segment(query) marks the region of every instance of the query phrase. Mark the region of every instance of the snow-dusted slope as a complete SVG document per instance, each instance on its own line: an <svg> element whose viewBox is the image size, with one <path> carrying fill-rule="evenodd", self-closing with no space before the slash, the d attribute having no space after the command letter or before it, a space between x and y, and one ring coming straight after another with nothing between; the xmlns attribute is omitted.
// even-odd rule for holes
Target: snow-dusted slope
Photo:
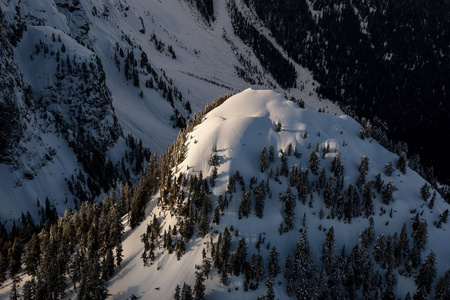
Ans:
<svg viewBox="0 0 450 300"><path fill-rule="evenodd" d="M317 84L308 70L296 65L298 88L282 90L269 73L265 71L249 47L234 35L225 1L214 1L215 21L208 24L189 1L179 0L160 1L156 0L144 1L133 0L103 1L86 0L76 1L51 0L39 1L0 1L0 6L8 23L16 27L26 25L26 30L14 49L14 59L23 75L24 86L30 85L32 108L38 103L40 109L74 117L73 107L63 102L72 99L81 78L76 75L67 77L58 86L58 68L63 68L67 61L90 64L90 62L100 63L105 77L105 88L111 92L110 98L115 111L105 106L103 114L110 115L101 122L100 127L111 127L112 118L116 116L124 136L131 134L143 141L143 145L155 152L162 153L168 144L175 139L179 129L174 127L177 120L182 123L212 99L224 94L246 89L251 85L238 76L237 69L245 70L249 78L254 79L259 85L273 88L289 97L302 98L309 107L342 114L329 100L320 100L315 91ZM51 129L41 128L47 126L46 115L32 110L29 114L35 114L37 125L27 131L28 136L41 136L45 140L31 142L22 137L22 149L28 153L27 157L17 159L24 162L0 166L5 184L1 186L6 192L3 201L8 208L1 211L0 217L5 220L17 217L24 210L34 211L36 199L42 201L48 196L60 213L73 206L73 196L63 181L83 168L64 139ZM119 138L119 146L110 151L113 163L119 162L124 152L123 139ZM131 52L136 61L129 61L136 73L130 72L130 79L125 74L126 64ZM48 168L45 157L46 152L55 157ZM52 108L45 104L49 97L53 102ZM70 205L56 205L65 201L66 196ZM95 101L105 101L105 97L101 95ZM169 92L173 94L174 102L169 101ZM242 65L245 58L249 65ZM91 134L95 139L98 131ZM152 87L147 85L152 80Z"/></svg>
<svg viewBox="0 0 450 300"><path fill-rule="evenodd" d="M420 214L420 220L428 223L428 241L422 254L423 261L432 249L437 256L437 275L442 275L450 266L448 258L448 223L439 228L432 224L439 219L439 215L448 209L448 205L438 196L432 209L420 197L420 188L426 181L407 167L405 175L396 168L389 177L382 170L389 161L396 163L399 156L386 150L373 139L360 139L360 124L345 115L340 117L299 108L295 103L272 91L248 89L229 99L206 115L203 122L187 135L187 152L184 161L175 168L175 176L182 174L189 176L202 174L208 183L214 169L208 161L215 152L219 159L218 174L214 187L210 187L210 199L214 210L217 205L218 196L226 194L229 178L238 170L243 177L247 190L252 177L257 178L253 188L266 179L270 188L270 196L266 198L263 219L255 216L253 192L251 197L252 209L249 217L237 218L242 195L239 185L220 217L219 225L211 223L211 231L203 238L198 237L197 226L192 238L186 245L186 252L178 262L175 254L169 254L160 243L155 252L157 257L151 266L144 267L142 261L143 245L139 239L155 216L162 225L162 232L175 225L181 217L157 205L157 198L152 200L147 210L147 219L134 230L127 229L124 242L124 263L109 282L109 290L112 299L125 299L133 294L144 299L172 299L177 283L181 287L184 282L194 286L196 265L202 265L202 249L206 250L207 258L211 260L211 240L217 243L218 233L231 226L239 235L232 234L231 252L235 250L239 239L244 238L248 248L246 258L251 264L251 256L258 252L255 247L260 233L265 240L260 249L266 269L270 247L275 246L280 255L281 267L289 253L293 256L302 231L307 230L309 240L317 266L321 266L321 249L329 229L334 227L335 241L334 250L339 256L344 245L348 256L356 244L360 243L359 236L369 225L369 219L362 216L355 217L350 221L339 220L335 217L330 218L331 210L324 205L323 195L314 191L308 194L306 203L296 200L294 229L280 235L279 226L286 216L280 197L286 193L289 179L280 175L279 182L269 178L268 170L261 172L260 167L261 149L272 144L275 151L275 159L270 165L274 172L282 167L280 149L286 154L290 144L293 152L287 156L288 166L294 165L302 171L307 171L311 152L318 146L320 155L320 168L325 167L327 178L331 173L331 162L340 152L344 170L343 185L344 191L350 185L355 186L359 175L358 168L364 155L369 158L369 167L366 179L374 180L375 176L381 172L381 179L386 183L390 181L399 189L393 193L393 201L390 205L383 204L381 195L373 190L373 213L375 236L399 234L403 224L406 223L410 249L412 245L412 224L416 212ZM243 292L244 275L229 277L229 286L220 283L221 276L214 267L210 277L204 283L206 287L206 299L253 299L266 293L267 275L257 291ZM393 269L397 282L395 286L396 297L404 298L407 292L415 293L414 278L398 275L402 267ZM274 289L276 298L286 299L286 280L281 273L275 279ZM375 263L374 272L379 270L383 278L386 270ZM309 173L309 183L317 182L319 176ZM329 145L330 151L322 157L322 149ZM371 254L375 248L373 242L366 250ZM301 155L301 159L293 155L295 147ZM281 131L275 131L276 123L281 123ZM297 195L296 187L291 187L293 194ZM321 209L325 217L319 217ZM359 289L357 297L361 297Z"/></svg>

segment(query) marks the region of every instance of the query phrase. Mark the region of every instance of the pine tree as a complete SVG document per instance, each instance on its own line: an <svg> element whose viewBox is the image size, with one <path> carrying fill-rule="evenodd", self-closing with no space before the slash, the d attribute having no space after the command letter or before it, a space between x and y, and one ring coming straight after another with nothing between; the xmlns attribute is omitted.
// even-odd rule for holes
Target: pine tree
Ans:
<svg viewBox="0 0 450 300"><path fill-rule="evenodd" d="M20 239L16 237L14 240L12 247L8 250L9 271L10 278L12 278L21 271L21 260L22 252L21 245L19 240Z"/></svg>
<svg viewBox="0 0 450 300"><path fill-rule="evenodd" d="M259 252L253 255L252 256L252 272L254 275L255 280L257 283L262 282L266 275L265 276L266 273L263 261L263 259Z"/></svg>
<svg viewBox="0 0 450 300"><path fill-rule="evenodd" d="M239 241L235 253L233 257L233 272L235 276L239 276L242 271L246 261L247 252L247 248L245 240L246 239L242 237Z"/></svg>
<svg viewBox="0 0 450 300"><path fill-rule="evenodd" d="M399 265L404 263L406 262L409 255L409 240L407 230L406 223L404 223L401 231L399 240L398 245L398 254L397 258L398 262Z"/></svg>
<svg viewBox="0 0 450 300"><path fill-rule="evenodd" d="M297 288L296 297L299 300L304 300L311 299L310 290L309 292L308 282L305 278L301 278L299 287Z"/></svg>
<svg viewBox="0 0 450 300"><path fill-rule="evenodd" d="M294 228L295 216L295 211L294 211L296 203L295 201L295 197L291 192L289 185L286 192L283 196L280 197L280 201L282 201L284 205L285 220L285 229L290 230Z"/></svg>
<svg viewBox="0 0 450 300"><path fill-rule="evenodd" d="M360 187L366 182L366 176L368 172L369 157L365 156L361 158L361 162L359 168L358 167L359 172L359 176L357 182L357 186Z"/></svg>
<svg viewBox="0 0 450 300"><path fill-rule="evenodd" d="M372 192L372 182L373 181L369 180L364 183L363 199L364 215L366 218L370 216L374 213L373 209Z"/></svg>
<svg viewBox="0 0 450 300"><path fill-rule="evenodd" d="M268 158L269 162L273 162L274 160L274 149L272 145L269 146L269 151Z"/></svg>
<svg viewBox="0 0 450 300"><path fill-rule="evenodd" d="M392 161L389 161L384 167L384 174L385 172L386 176L389 176L389 178L392 174L394 170Z"/></svg>
<svg viewBox="0 0 450 300"><path fill-rule="evenodd" d="M413 232L414 244L419 248L417 249L423 250L428 240L427 224L426 222L427 221L419 222L419 223L417 227Z"/></svg>
<svg viewBox="0 0 450 300"><path fill-rule="evenodd" d="M173 298L175 300L180 300L181 298L180 294L180 290L181 290L179 285L177 283L175 290L175 292Z"/></svg>
<svg viewBox="0 0 450 300"><path fill-rule="evenodd" d="M294 262L293 258L292 258L291 254L288 254L284 266L284 279L285 277L287 282L286 285L286 292L289 297L293 297L294 296L296 291L295 288L295 282L297 278L296 273Z"/></svg>
<svg viewBox="0 0 450 300"><path fill-rule="evenodd" d="M406 170L407 162L406 154L405 152L401 152L399 156L399 158L397 162L397 167L400 171L402 174L406 174Z"/></svg>
<svg viewBox="0 0 450 300"><path fill-rule="evenodd" d="M275 300L275 295L273 287L274 282L273 278L270 277L267 281L266 283L267 289L268 287L267 293L265 297L266 300Z"/></svg>
<svg viewBox="0 0 450 300"><path fill-rule="evenodd" d="M251 196L250 191L243 193L243 197L240 204L238 211L238 216L240 220L242 217L246 217L246 218L250 215L251 209Z"/></svg>
<svg viewBox="0 0 450 300"><path fill-rule="evenodd" d="M393 192L397 190L396 186L394 185L392 181L390 181L385 185L384 186L382 192L382 199L384 204L389 205L393 200Z"/></svg>
<svg viewBox="0 0 450 300"><path fill-rule="evenodd" d="M281 156L281 160L282 164L281 165L280 174L281 176L288 177L289 173L288 164L288 158L287 153L283 152Z"/></svg>
<svg viewBox="0 0 450 300"><path fill-rule="evenodd" d="M361 235L360 236L361 245L365 248L367 248L374 240L375 236L374 223L374 219L371 217L369 220L369 227L365 229Z"/></svg>
<svg viewBox="0 0 450 300"><path fill-rule="evenodd" d="M334 237L334 228L332 227L331 226L327 233L326 239L322 247L322 261L324 265L325 269L327 273L331 274L332 271L335 270L336 265L336 261L334 249L335 238Z"/></svg>
<svg viewBox="0 0 450 300"><path fill-rule="evenodd" d="M185 283L184 283L182 288L181 295L181 300L193 300L193 295L191 286Z"/></svg>
<svg viewBox="0 0 450 300"><path fill-rule="evenodd" d="M444 276L441 276L438 281L435 288L435 299L437 300L441 300L450 299L450 271L447 271Z"/></svg>
<svg viewBox="0 0 450 300"><path fill-rule="evenodd" d="M310 156L309 163L308 168L309 166L309 168L313 174L318 175L319 163L319 161L317 153L313 150Z"/></svg>
<svg viewBox="0 0 450 300"><path fill-rule="evenodd" d="M255 201L255 215L259 218L263 218L264 212L265 201L266 193L266 187L264 181L260 181L262 182L256 187L254 191Z"/></svg>
<svg viewBox="0 0 450 300"><path fill-rule="evenodd" d="M423 183L425 184L420 188L420 195L421 197L425 202L426 200L427 202L431 195L430 191L430 187L427 183Z"/></svg>
<svg viewBox="0 0 450 300"><path fill-rule="evenodd" d="M31 238L24 248L23 261L25 265L25 269L27 273L28 274L35 277L39 263L40 251L38 238L36 234L33 234Z"/></svg>
<svg viewBox="0 0 450 300"><path fill-rule="evenodd" d="M429 209L433 209L434 208L435 200L437 195L436 191L434 191L429 203Z"/></svg>
<svg viewBox="0 0 450 300"><path fill-rule="evenodd" d="M296 246L295 258L295 262L296 273L298 277L310 279L316 270L314 259L307 235L307 231L305 230Z"/></svg>
<svg viewBox="0 0 450 300"><path fill-rule="evenodd" d="M261 152L260 159L260 168L261 172L265 172L268 166L267 161L267 149L268 148L264 147Z"/></svg>
<svg viewBox="0 0 450 300"><path fill-rule="evenodd" d="M395 300L396 298L395 286L397 282L395 275L393 273L393 269L391 265L390 265L385 275L385 289L383 293L383 299L390 299Z"/></svg>
<svg viewBox="0 0 450 300"><path fill-rule="evenodd" d="M432 250L427 257L427 258L423 264L416 277L415 282L417 286L418 290L419 290L423 287L428 295L431 291L431 287L435 277L436 277L436 258L435 254Z"/></svg>
<svg viewBox="0 0 450 300"><path fill-rule="evenodd" d="M205 279L202 272L196 272L195 275L196 279L194 287L194 299L198 300L202 300L204 298L205 292L205 286L203 282L205 281Z"/></svg>
<svg viewBox="0 0 450 300"><path fill-rule="evenodd" d="M19 276L14 275L10 278L12 279L12 283L10 293L10 300L19 300L20 295L17 289L19 285L21 280Z"/></svg>
<svg viewBox="0 0 450 300"><path fill-rule="evenodd" d="M281 269L279 265L279 255L277 251L275 246L273 246L270 252L268 260L269 273L269 277L274 278L281 272Z"/></svg>

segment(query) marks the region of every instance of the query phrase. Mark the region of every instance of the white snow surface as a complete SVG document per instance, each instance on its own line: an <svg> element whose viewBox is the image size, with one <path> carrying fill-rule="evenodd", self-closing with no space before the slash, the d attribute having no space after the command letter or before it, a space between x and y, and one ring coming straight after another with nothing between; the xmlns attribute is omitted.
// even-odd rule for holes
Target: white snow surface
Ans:
<svg viewBox="0 0 450 300"><path fill-rule="evenodd" d="M323 145L330 144L331 150L321 162L321 167L326 165L327 177L330 173L330 164L337 152L341 152L345 175L344 188L356 182L361 156L369 156L369 171L367 178L374 178L388 161L396 161L398 157L381 146L376 141L368 139L362 140L359 136L360 124L345 115L340 117L300 108L276 92L265 90L248 89L232 97L223 104L206 115L203 121L189 136L187 143L188 149L186 158L176 170L186 174L203 174L204 178L211 174L211 166L207 163L216 145L220 159L219 174L211 198L214 208L218 195L224 195L230 174L239 170L248 186L251 177L255 176L259 181L267 178L267 173L260 173L259 160L262 147L272 144L274 148L286 150L289 144L296 146L303 155L297 160L293 155L289 157L289 165L295 164L303 169L307 167L309 156L316 144ZM240 191L234 195L229 207L221 218L219 225L212 225L212 231L222 232L225 226L232 226L239 231L239 237L233 237L231 250L235 249L239 239L244 236L248 248L247 260L256 252L255 245L261 232L266 242L260 247L263 258L268 256L267 244L274 245L280 254L280 264L283 265L288 253L293 253L301 234L299 230L307 229L310 244L315 254L316 264L320 264L320 250L330 226L335 228L336 253L340 254L341 249L345 244L347 255L359 240L359 236L369 223L364 217L353 219L351 223L318 217L321 207L327 216L328 212L321 197L316 194L312 208L297 201L295 229L279 236L278 227L283 218L279 193L284 194L287 187L286 179L282 179L282 185L270 180L272 199L266 198L263 220L252 213L249 218L238 219L237 213L240 202ZM209 252L208 242L211 237L216 241L218 234L210 233L203 239L195 236L187 245L187 253L178 262L175 254L158 251L156 260L151 267L143 267L141 256L143 247L140 237L155 214L163 224L163 230L176 224L176 219L156 205L156 196L149 205L147 219L134 230L127 229L124 241L124 263L109 282L110 299L124 299L133 294L144 299L172 299L177 283L181 286L185 282L193 286L195 281L195 265L201 265L203 247ZM383 181L392 180L399 190L394 193L394 201L390 206L383 205L379 194L374 201L375 235L400 233L403 222L407 224L411 243L412 208L423 213L420 218L427 221L429 241L424 252L423 260L432 249L436 254L438 275L442 275L450 266L448 235L449 226L445 223L442 229L437 229L433 224L439 216L449 206L438 196L434 209L430 210L419 195L419 189L426 181L408 167L406 175L396 170L390 178L382 173ZM242 288L243 274L238 278L230 276L230 286L220 284L220 276L214 268L210 279L205 281L207 292L206 299L254 299L267 291L263 283L258 290L245 293ZM414 295L414 278L405 278L397 274L398 280L396 288L397 297L403 298L409 290ZM278 275L274 287L277 299L286 299L284 275ZM282 123L282 131L274 131L276 121ZM276 156L273 167L281 167L280 158ZM300 223L306 212L306 229ZM386 214L380 215L381 206L387 210ZM393 209L393 218L389 216L389 209ZM317 178L310 175L310 181ZM305 131L309 136L303 138ZM375 269L381 269L375 264Z"/></svg>

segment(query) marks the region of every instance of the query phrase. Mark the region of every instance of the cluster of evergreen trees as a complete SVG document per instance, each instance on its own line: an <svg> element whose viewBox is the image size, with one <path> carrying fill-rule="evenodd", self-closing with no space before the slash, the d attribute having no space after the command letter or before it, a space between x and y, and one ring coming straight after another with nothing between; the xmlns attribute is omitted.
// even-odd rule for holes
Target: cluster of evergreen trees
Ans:
<svg viewBox="0 0 450 300"><path fill-rule="evenodd" d="M234 0L227 2L228 9L231 17L233 28L236 35L250 47L252 48L256 56L265 70L270 73L280 86L285 89L297 86L296 85L297 74L292 63L287 60L273 45L270 41L253 26L242 14L238 9L234 1Z"/></svg>
<svg viewBox="0 0 450 300"><path fill-rule="evenodd" d="M186 0L191 3L195 3L196 7L203 17L208 23L212 22L215 20L214 9L214 4L213 0Z"/></svg>
<svg viewBox="0 0 450 300"><path fill-rule="evenodd" d="M407 1L343 1L339 0L327 1L316 0L309 2L305 0L294 1L244 0L246 4L253 9L292 58L313 71L315 77L321 84L319 91L324 97L338 100L346 111L355 115L368 117L382 127L385 121L389 128L389 134L393 139L407 141L412 151L420 154L427 164L431 161L441 180L445 181L449 178L447 170L450 164L446 149L450 140L449 131L445 130L447 117L450 107L448 101L442 100L448 98L449 82L448 47L444 41L449 39L450 30L449 3L444 1L431 4L425 0L413 2ZM436 139L445 143L440 147L433 147Z"/></svg>
<svg viewBox="0 0 450 300"><path fill-rule="evenodd" d="M165 98L171 105L174 111L174 112L170 119L174 128L184 128L186 125L186 118L192 113L191 106L189 101L183 101L183 95L173 84L172 79L167 77L163 69L160 70L163 75L158 75L157 69L153 68L149 60L147 55L140 47L135 45L126 35L124 40L127 40L131 48L125 51L124 51L117 42L114 47L114 60L119 72L121 71L121 65L123 60L123 71L126 80L132 81L133 85L138 88L141 86L141 81L144 81L144 87L161 92L163 98ZM158 40L154 32L151 36L150 40L154 42L158 51L164 51L166 45L159 40ZM173 47L169 45L168 50L171 56L175 59L176 57ZM182 111L180 112L175 106L175 100L178 100L182 105ZM136 57L134 50L136 47L140 52L140 58ZM142 98L143 96L142 89L139 94ZM145 77L142 80L140 76Z"/></svg>
<svg viewBox="0 0 450 300"><path fill-rule="evenodd" d="M46 224L37 226L30 215L22 216L22 227L14 227L12 231L8 233L2 225L0 243L0 282L4 282L6 278L6 271L9 270L9 276L12 280L11 299L19 299L19 295L24 299L59 299L65 295L69 278L73 283L78 299L106 299L108 295L106 285L107 280L113 275L115 268L120 266L122 259L122 242L123 226L121 220L121 213L113 190L101 206L87 202L83 202L79 211L70 214L66 211L65 216L58 219L48 219ZM17 290L20 283L22 270L31 277L23 285L23 291L19 294Z"/></svg>

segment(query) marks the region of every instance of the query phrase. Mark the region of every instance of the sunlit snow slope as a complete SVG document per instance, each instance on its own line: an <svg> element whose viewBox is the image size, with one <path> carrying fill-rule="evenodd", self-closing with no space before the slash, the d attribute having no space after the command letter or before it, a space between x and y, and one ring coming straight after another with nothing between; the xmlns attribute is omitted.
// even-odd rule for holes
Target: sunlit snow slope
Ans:
<svg viewBox="0 0 450 300"><path fill-rule="evenodd" d="M335 239L335 251L339 256L344 245L348 256L354 246L359 243L359 236L369 225L368 217L355 217L350 222L330 217L330 210L326 208L322 196L312 191L311 205L309 194L305 205L296 200L294 229L280 236L278 229L284 218L283 205L279 198L286 193L289 179L279 175L279 182L268 178L268 171L261 172L259 163L262 147L273 145L275 152L275 161L269 165L275 170L281 168L281 149L286 153L290 144L302 154L300 159L291 154L288 158L288 166L295 165L303 171L307 169L311 152L319 145L320 168L325 167L327 177L331 174L330 167L332 161L340 152L344 171L343 185L345 190L350 184L355 185L359 174L358 167L363 156L369 157L369 167L366 179L373 179L379 172L384 183L391 181L399 189L393 193L393 202L388 205L382 203L381 195L373 191L375 235L399 233L405 222L411 244L412 221L416 212L420 214L420 220L428 223L428 241L422 255L423 260L432 249L437 255L437 272L440 276L450 267L448 233L449 225L445 224L439 229L432 225L449 206L438 195L433 210L419 197L419 189L425 182L419 175L408 168L405 175L396 168L390 177L383 173L384 165L390 161L395 163L398 159L397 155L388 151L371 139L360 139L360 124L346 116L339 117L300 108L276 92L264 90L247 89L229 99L223 104L206 115L203 121L188 135L186 159L173 171L190 176L203 174L203 178L209 179L213 168L208 162L216 146L219 159L218 177L210 195L213 209L217 206L217 197L226 193L229 177L238 170L243 177L247 188L251 177L255 177L257 182L268 179L271 197L266 197L263 219L257 218L253 209L254 199L252 194L252 211L248 218L238 219L238 211L242 196L240 185L221 216L219 225L211 224L210 233L204 238L198 238L196 229L192 238L186 245L186 252L178 262L175 254L169 254L161 248L156 250L156 259L151 266L144 268L141 257L143 246L139 239L155 215L163 226L162 232L177 224L177 216L157 205L157 197L149 205L147 218L138 228L126 231L124 243L124 263L110 281L109 290L112 299L124 299L132 294L145 299L172 299L177 283L181 287L184 282L194 286L195 278L195 265L202 265L202 249L206 250L209 259L211 247L210 240L216 242L218 235L226 226L238 232L237 238L232 231L231 251L235 251L238 240L243 237L247 246L247 262L257 251L255 247L260 233L265 240L260 250L266 265L270 247L275 246L280 255L281 268L288 254L293 254L302 232L307 229L309 241L314 254L316 265L320 266L321 248L329 228L334 227ZM210 278L205 281L207 299L253 299L266 293L267 287L261 282L259 290L243 292L243 276L229 276L229 286L222 285L217 269L213 269ZM399 275L399 268L394 270L394 276L398 279L395 288L398 297L403 298L407 292L415 293L414 277L407 278ZM277 299L287 299L286 280L281 273L275 279L274 289ZM319 176L310 174L309 183L316 182ZM322 148L330 146L330 151L322 158ZM383 274L387 271L375 264L374 268ZM278 133L274 125L279 122L282 126ZM323 219L318 217L321 210L325 213ZM373 243L367 250L372 253ZM293 186L292 193L298 194Z"/></svg>

